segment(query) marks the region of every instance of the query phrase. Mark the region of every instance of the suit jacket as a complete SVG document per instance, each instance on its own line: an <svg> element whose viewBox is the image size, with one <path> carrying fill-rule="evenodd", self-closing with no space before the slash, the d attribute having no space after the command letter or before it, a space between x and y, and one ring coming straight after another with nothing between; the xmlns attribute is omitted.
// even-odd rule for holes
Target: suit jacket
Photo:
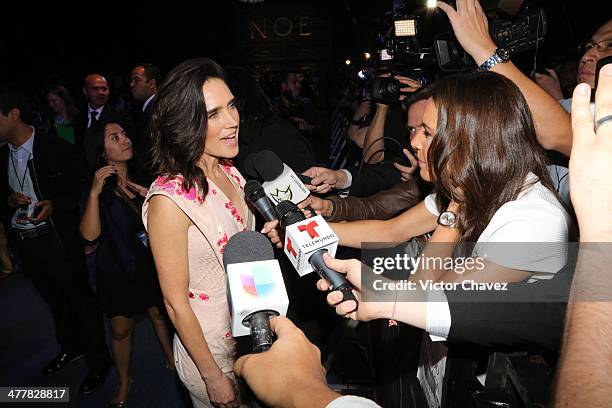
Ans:
<svg viewBox="0 0 612 408"><path fill-rule="evenodd" d="M134 130L130 137L132 141L134 149L145 161L148 165L149 161L149 150L151 146L151 142L149 132L152 113L152 107L155 100L155 95L147 105L144 111L139 107L133 116Z"/></svg>
<svg viewBox="0 0 612 408"><path fill-rule="evenodd" d="M119 122L124 128L128 134L131 134L133 130L133 121L129 116L116 110L112 105L106 104L103 109L101 114L98 119L98 121L105 121L114 120ZM79 151L83 151L83 145L89 119L88 107L86 105L77 115L74 119L75 139L75 145Z"/></svg>
<svg viewBox="0 0 612 408"><path fill-rule="evenodd" d="M418 185L413 179L409 181L402 182L389 189L381 191L369 197L356 197L350 196L343 198L336 196L330 196L325 198L334 202L335 211L326 219L331 222L344 221L352 221L370 219L377 219L382 220L389 219L410 208L419 203L420 199L420 191Z"/></svg>
<svg viewBox="0 0 612 408"><path fill-rule="evenodd" d="M78 242L79 207L81 182L80 177L81 159L75 147L68 142L55 136L36 132L33 148L33 158L28 163L29 173L31 177L38 200L50 200L53 205L53 213L49 221L65 244L70 241L71 243ZM15 209L8 206L7 199L13 192L9 185L8 176L9 147L7 143L0 148L0 214L5 225L9 226Z"/></svg>
<svg viewBox="0 0 612 408"><path fill-rule="evenodd" d="M469 343L485 347L506 348L523 351L528 350L541 350L559 352L564 325L566 306L575 266L575 254L571 254L566 266L556 274L553 279L536 281L532 283L524 282L508 284L507 291L467 291L459 289L445 292L447 297L451 316L451 326L447 341L451 343Z"/></svg>

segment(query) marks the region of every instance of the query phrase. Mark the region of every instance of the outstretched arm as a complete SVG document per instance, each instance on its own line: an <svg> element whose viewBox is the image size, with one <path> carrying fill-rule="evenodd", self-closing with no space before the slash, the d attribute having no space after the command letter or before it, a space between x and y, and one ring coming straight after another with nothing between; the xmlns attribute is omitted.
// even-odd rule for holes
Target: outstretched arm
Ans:
<svg viewBox="0 0 612 408"><path fill-rule="evenodd" d="M570 116L554 98L520 71L512 62L496 64L491 70L504 76L513 81L521 91L529 106L534 120L538 141L546 149L558 151L569 157L572 144L572 132L570 120ZM478 0L457 0L457 9L443 2L438 2L438 7L444 11L448 16L456 36L461 45L465 50L475 61L478 66L492 56L497 47L490 36L488 29L488 22Z"/></svg>

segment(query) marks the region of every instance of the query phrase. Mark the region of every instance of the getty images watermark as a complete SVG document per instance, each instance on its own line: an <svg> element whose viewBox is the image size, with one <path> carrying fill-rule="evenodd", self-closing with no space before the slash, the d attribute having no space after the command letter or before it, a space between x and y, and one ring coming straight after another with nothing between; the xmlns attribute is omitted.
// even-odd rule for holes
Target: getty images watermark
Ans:
<svg viewBox="0 0 612 408"><path fill-rule="evenodd" d="M577 244L564 242L558 243L525 242L521 243L463 243L451 246L447 243L411 242L407 244L370 243L362 247L362 264L361 285L362 301L373 302L405 302L438 301L438 296L431 296L432 292L443 292L454 301L477 302L566 302L578 251ZM600 249L591 259L598 259L604 249ZM612 291L606 291L603 295L612 300ZM602 299L589 293L585 298L592 299ZM612 244L608 244L605 250L612 254Z"/></svg>
<svg viewBox="0 0 612 408"><path fill-rule="evenodd" d="M384 271L397 270L409 271L410 275L414 275L417 270L451 272L461 275L467 272L482 272L486 269L485 257L478 256L474 257L428 257L423 254L416 257L412 257L405 253L401 254L397 253L392 257L373 257L372 272L377 275L382 275ZM375 279L372 283L373 289L383 291L414 290L457 290L460 286L461 290L507 290L507 283L499 282L478 282L472 279L468 279L458 282L437 282L431 279L413 281L406 279L392 281L385 279Z"/></svg>

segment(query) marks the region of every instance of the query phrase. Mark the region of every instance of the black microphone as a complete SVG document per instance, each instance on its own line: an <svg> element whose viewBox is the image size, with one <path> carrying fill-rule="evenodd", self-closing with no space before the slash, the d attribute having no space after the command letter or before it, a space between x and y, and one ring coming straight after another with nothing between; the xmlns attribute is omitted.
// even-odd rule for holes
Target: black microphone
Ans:
<svg viewBox="0 0 612 408"><path fill-rule="evenodd" d="M269 150L263 150L257 153L256 159L253 163L254 168L265 181L273 181L280 177L284 171L285 165L276 153ZM297 176L303 183L310 184L312 179L310 177L300 174L296 174Z"/></svg>
<svg viewBox="0 0 612 408"><path fill-rule="evenodd" d="M343 275L327 266L323 259L323 255L329 251L325 248L321 248L316 250L308 257L307 261L318 274L322 278L328 281L331 285L334 291L339 290L343 295L343 301L350 300L354 300L357 304L357 300L352 291L352 286ZM281 227L285 230L290 226L306 220L307 219L298 206L289 200L286 200L279 203L276 208ZM313 245L320 245L325 246L324 242L318 242L312 240ZM317 217L321 223L326 223L321 217ZM287 233L286 240L291 235ZM300 276L303 274L298 270ZM337 242L337 237L334 236ZM288 244L285 241L285 246Z"/></svg>
<svg viewBox="0 0 612 408"><path fill-rule="evenodd" d="M277 219L277 214L272 204L266 195L262 186L257 180L251 180L246 182L244 187L245 197L260 213L266 221L272 221Z"/></svg>
<svg viewBox="0 0 612 408"><path fill-rule="evenodd" d="M274 258L273 248L267 238L259 232L251 231L237 232L230 238L224 250L223 261L227 276L227 286L228 300L232 321L232 334L236 337L250 334L254 353L268 350L272 344L274 334L270 326L269 319L274 316L286 315L289 302L279 264Z"/></svg>

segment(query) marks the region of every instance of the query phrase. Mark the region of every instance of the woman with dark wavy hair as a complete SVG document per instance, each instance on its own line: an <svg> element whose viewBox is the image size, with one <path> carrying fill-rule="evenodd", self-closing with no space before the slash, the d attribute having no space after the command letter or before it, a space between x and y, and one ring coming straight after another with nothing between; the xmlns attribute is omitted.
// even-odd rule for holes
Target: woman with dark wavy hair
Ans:
<svg viewBox="0 0 612 408"><path fill-rule="evenodd" d="M230 160L238 154L238 132L240 120L234 97L224 81L221 68L210 59L196 59L183 62L171 70L159 88L153 108L151 125L153 169L158 176L151 187L143 209L143 219L147 227L167 311L177 331L174 341L175 360L178 374L190 393L195 407L207 407L217 405L235 408L239 403L236 381L233 371L235 342L231 334L229 309L226 296L226 278L221 257L229 238L236 233L254 229L254 217L245 203L243 188L245 181Z"/></svg>
<svg viewBox="0 0 612 408"><path fill-rule="evenodd" d="M152 180L143 162L133 152L131 140L118 122L100 122L86 132L85 154L90 170L91 186L83 201L83 213L79 230L88 245L97 245L95 255L97 296L103 312L110 319L113 356L118 372L120 383L111 400L111 407L126 407L131 382L130 363L135 315L147 312L167 359L167 367L173 370L174 362L171 340L165 316L162 312L163 302L153 260L141 217L141 206L147 193L146 187Z"/></svg>
<svg viewBox="0 0 612 408"><path fill-rule="evenodd" d="M339 237L341 246L361 247L362 242L403 242L426 233L432 234L424 253L442 257L451 256L461 242L461 253L474 256L487 255L484 269L470 272L439 268L421 276L440 281L456 281L471 280L507 282L550 277L565 265L570 218L552 186L546 167L544 151L536 140L535 129L527 103L517 87L509 80L495 73L487 72L450 76L435 84L421 123L411 141L415 150L422 178L434 184L435 192L419 204L389 221L361 221L331 225ZM494 245L507 242L540 243L520 246L520 257L517 246ZM453 245L429 245L434 243L449 243Z"/></svg>

